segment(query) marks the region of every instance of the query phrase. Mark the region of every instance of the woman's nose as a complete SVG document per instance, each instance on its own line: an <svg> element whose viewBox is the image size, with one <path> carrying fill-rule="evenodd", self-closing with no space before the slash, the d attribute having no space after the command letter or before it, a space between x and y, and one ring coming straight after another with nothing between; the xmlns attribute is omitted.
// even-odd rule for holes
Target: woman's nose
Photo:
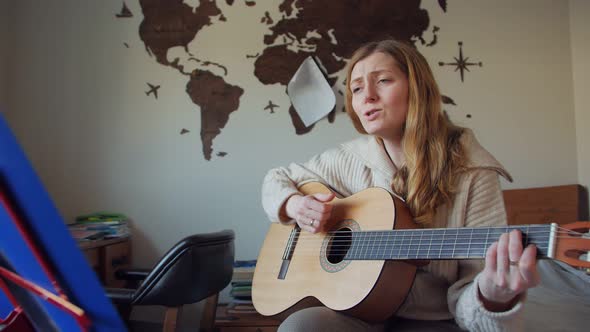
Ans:
<svg viewBox="0 0 590 332"><path fill-rule="evenodd" d="M365 88L364 90L365 96L364 95L365 102L373 102L377 99L377 95L374 87L370 84L368 84Z"/></svg>

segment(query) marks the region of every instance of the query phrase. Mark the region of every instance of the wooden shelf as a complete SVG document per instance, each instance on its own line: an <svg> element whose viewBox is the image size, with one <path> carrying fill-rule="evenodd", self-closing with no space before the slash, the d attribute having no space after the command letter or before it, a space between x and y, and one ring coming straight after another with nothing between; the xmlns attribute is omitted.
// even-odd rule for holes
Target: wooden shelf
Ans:
<svg viewBox="0 0 590 332"><path fill-rule="evenodd" d="M282 321L274 317L263 316L257 313L239 314L230 314L226 312L227 305L221 304L216 307L216 316L213 330L217 332L275 332Z"/></svg>

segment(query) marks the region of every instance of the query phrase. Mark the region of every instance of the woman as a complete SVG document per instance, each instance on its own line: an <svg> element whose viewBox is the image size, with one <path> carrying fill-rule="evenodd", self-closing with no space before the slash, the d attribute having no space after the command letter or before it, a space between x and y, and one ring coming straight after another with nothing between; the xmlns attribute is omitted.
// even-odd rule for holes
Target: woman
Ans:
<svg viewBox="0 0 590 332"><path fill-rule="evenodd" d="M321 231L330 217L332 194L302 195L296 188L305 182L316 181L324 183L343 196L349 196L369 187L380 186L403 198L418 224L424 227L473 227L506 225L506 215L499 180L499 174L510 180L510 176L496 160L479 144L470 130L453 125L441 110L441 95L427 61L414 47L396 41L388 40L366 44L354 53L347 67L346 110L357 130L365 136L318 155L305 163L271 170L263 181L263 206L272 221L296 222L303 230L314 233ZM523 249L520 232L504 234L487 250L485 261L434 261L419 269L412 289L392 324L396 331L406 327L412 330L430 326L435 330L445 328L456 329L455 322L461 328L476 331L513 330L520 327L522 303L526 290L539 282L534 245ZM280 331L310 331L314 330L365 331L383 329L382 325L372 325L326 308L303 309L288 317L280 327Z"/></svg>

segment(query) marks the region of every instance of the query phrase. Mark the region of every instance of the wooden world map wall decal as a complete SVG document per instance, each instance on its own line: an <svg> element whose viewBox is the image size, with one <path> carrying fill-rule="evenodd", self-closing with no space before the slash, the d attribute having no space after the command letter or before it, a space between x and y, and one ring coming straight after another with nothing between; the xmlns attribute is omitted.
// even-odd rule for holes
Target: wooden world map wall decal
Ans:
<svg viewBox="0 0 590 332"><path fill-rule="evenodd" d="M227 152L214 149L213 143L231 119L230 115L235 112L247 112L251 107L240 107L243 99L255 100L253 93L277 84L286 87L303 60L312 55L320 60L330 86L337 92L341 87L340 74L354 50L368 41L389 38L393 38L416 46L433 47L437 45L437 35L441 29L431 23L429 10L423 8L421 0L350 0L346 1L320 0L309 1L303 0L256 1L252 0L137 0L132 6L133 11L141 10L141 21L139 25L139 36L147 55L157 64L171 69L184 80L186 98L190 100L200 114L199 128L185 127L200 133L202 154L206 160L224 156ZM230 47L233 58L247 59L248 71L243 72L244 64L239 65L223 57L216 58L215 51L205 52L211 45L203 44L201 37L216 29L223 29L223 34L252 39L236 45L260 45L250 48ZM305 127L292 105L276 105L274 96L263 98L262 103L269 101L268 105L262 106L267 114L279 113L288 114L295 135L304 135L315 129L313 125ZM123 1L123 8L116 17L130 17L131 12ZM439 0L437 11L447 11L447 0ZM327 123L334 123L336 115L336 107L327 117ZM257 35L244 34L242 29L262 32ZM219 43L222 47L233 44L233 39ZM239 16L240 24L231 21ZM156 98L155 90L148 96ZM239 77L245 73L251 77Z"/></svg>
<svg viewBox="0 0 590 332"><path fill-rule="evenodd" d="M129 18L134 16L127 6L125 2L123 2L122 8L120 12L121 13L116 14L116 17L119 18Z"/></svg>
<svg viewBox="0 0 590 332"><path fill-rule="evenodd" d="M448 65L455 66L455 71L460 70L461 82L464 82L464 71L470 71L468 67L469 66L477 66L481 67L484 65L481 61L476 63L472 62L468 62L469 58L470 57L463 57L463 53L462 48L463 43L464 42L460 41L458 42L459 48L459 57L454 57L455 62L447 63L443 62L439 62L439 65L442 66Z"/></svg>
<svg viewBox="0 0 590 332"><path fill-rule="evenodd" d="M447 0L438 0L439 5L443 10L445 13L447 10Z"/></svg>

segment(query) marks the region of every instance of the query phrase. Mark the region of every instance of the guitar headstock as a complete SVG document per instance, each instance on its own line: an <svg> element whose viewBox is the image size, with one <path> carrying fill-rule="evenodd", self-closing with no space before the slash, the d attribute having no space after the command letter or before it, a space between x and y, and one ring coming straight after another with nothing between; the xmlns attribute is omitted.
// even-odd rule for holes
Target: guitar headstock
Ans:
<svg viewBox="0 0 590 332"><path fill-rule="evenodd" d="M580 221L564 225L557 225L555 236L555 250L554 259L561 261L573 267L583 268L587 269L587 273L590 273L590 246L590 221ZM586 255L587 259L586 261L581 259L581 255Z"/></svg>

